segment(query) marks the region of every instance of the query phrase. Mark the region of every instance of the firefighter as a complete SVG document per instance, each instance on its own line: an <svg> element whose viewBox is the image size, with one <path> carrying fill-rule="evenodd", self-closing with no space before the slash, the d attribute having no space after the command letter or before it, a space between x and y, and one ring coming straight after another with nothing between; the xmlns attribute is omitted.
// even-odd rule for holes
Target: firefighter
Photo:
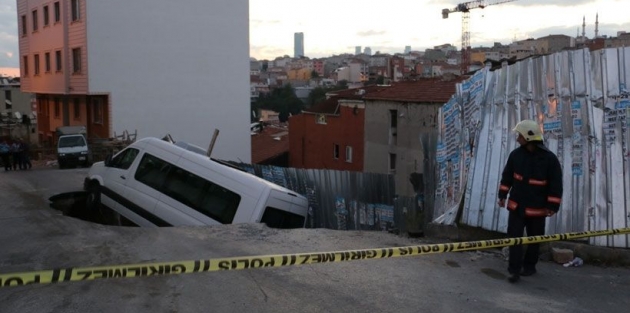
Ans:
<svg viewBox="0 0 630 313"><path fill-rule="evenodd" d="M511 237L522 237L525 228L528 236L544 235L546 218L552 216L557 213L560 207L563 190L562 181L562 170L556 155L549 150L543 143L542 131L538 123L532 120L523 120L517 124L513 131L518 134L517 141L521 146L511 152L503 171L499 189L498 203L500 207L506 207L509 211L507 234ZM539 256L539 244L530 244L523 258L523 246L510 246L508 271L510 275L508 280L513 283L518 281L521 276L530 276L536 273L536 266Z"/></svg>

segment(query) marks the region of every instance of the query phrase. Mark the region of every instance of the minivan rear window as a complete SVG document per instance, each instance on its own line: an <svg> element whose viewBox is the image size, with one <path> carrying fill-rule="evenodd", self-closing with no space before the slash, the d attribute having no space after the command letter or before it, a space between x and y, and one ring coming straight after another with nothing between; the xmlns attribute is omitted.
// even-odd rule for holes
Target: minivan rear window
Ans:
<svg viewBox="0 0 630 313"><path fill-rule="evenodd" d="M262 217L261 222L272 228L288 229L295 228L303 228L305 223L305 217L289 212L275 208L271 207L267 207Z"/></svg>
<svg viewBox="0 0 630 313"><path fill-rule="evenodd" d="M241 199L239 195L225 188L159 158L145 153L142 159L135 175L135 179L193 209L221 223L226 224L232 223Z"/></svg>

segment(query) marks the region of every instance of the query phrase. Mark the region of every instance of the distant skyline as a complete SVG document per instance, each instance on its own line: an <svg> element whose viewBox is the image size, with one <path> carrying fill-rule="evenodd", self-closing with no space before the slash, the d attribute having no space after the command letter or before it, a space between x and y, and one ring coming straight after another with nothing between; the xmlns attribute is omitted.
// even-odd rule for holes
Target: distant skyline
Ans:
<svg viewBox="0 0 630 313"><path fill-rule="evenodd" d="M452 13L448 19L442 19L441 9L454 7L463 0L393 0L379 5L361 0L320 0L316 2L301 0L250 0L250 56L257 59L273 59L278 56L294 54L294 33L304 32L304 52L307 57L316 58L345 53L355 53L355 46L370 47L373 53L403 53L406 45L416 51L447 43L461 47L461 13ZM618 31L630 31L630 19L626 16L630 9L630 0L519 0L470 11L471 46L490 46L495 42L509 44L515 39L537 38L552 34L561 34L574 36L581 31L582 17L586 17L586 36L592 39L595 29L595 15L599 13L599 35L616 36ZM0 7L0 74L5 74L8 68L19 68L16 0L2 0Z"/></svg>

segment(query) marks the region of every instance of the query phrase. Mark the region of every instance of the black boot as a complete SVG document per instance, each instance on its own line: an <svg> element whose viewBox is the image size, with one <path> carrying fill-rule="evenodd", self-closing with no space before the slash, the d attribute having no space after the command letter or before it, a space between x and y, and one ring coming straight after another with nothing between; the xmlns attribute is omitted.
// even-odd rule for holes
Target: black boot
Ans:
<svg viewBox="0 0 630 313"><path fill-rule="evenodd" d="M522 276L531 276L537 273L536 269L525 269L519 274Z"/></svg>
<svg viewBox="0 0 630 313"><path fill-rule="evenodd" d="M511 283L515 283L519 281L520 279L520 275L517 273L513 273L508 277L508 281Z"/></svg>

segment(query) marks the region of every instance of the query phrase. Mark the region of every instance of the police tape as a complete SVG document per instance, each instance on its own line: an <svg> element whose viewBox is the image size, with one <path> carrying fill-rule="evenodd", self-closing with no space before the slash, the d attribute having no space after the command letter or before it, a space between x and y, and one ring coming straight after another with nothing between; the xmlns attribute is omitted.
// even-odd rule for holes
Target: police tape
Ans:
<svg viewBox="0 0 630 313"><path fill-rule="evenodd" d="M452 252L458 252L555 241L578 239L597 236L629 234L630 228L593 231L526 237L438 244L430 244L400 247L338 251L315 253L303 253L207 259L171 262L156 262L150 263L92 267L66 268L18 273L0 274L0 288L36 284L44 284L102 279L143 277L163 275L172 275L243 269L280 267L297 265L338 262L399 257Z"/></svg>

